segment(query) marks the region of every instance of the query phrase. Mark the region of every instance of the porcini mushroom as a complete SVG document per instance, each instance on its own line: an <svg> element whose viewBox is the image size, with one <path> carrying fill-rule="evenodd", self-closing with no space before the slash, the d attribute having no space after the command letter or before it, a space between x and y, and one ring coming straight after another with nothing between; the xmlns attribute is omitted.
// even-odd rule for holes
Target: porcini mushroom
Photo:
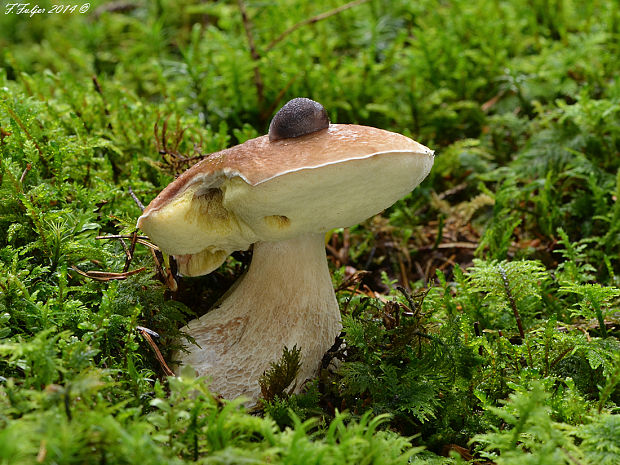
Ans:
<svg viewBox="0 0 620 465"><path fill-rule="evenodd" d="M341 328L341 319L326 260L324 236L330 229L354 225L380 212L411 191L428 175L434 160L433 151L405 136L366 126L331 124L323 107L312 100L300 98L288 102L273 119L268 134L211 155L184 172L154 199L139 218L138 225L162 250L176 258L179 272L187 277L207 274L219 267L230 253L253 246L253 257L248 270L211 311L187 324L183 330L194 338L199 347L191 346L188 353L178 354L182 363L211 378L213 390L228 398L243 396L254 402L260 394L259 376L281 357L284 346L291 348L295 345L302 350L302 364L296 386L316 373L323 355L333 344Z"/></svg>

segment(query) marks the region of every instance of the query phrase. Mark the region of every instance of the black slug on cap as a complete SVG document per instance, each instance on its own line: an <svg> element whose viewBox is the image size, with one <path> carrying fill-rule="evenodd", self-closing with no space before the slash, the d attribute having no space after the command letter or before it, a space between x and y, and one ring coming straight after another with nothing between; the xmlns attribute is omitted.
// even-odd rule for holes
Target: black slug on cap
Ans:
<svg viewBox="0 0 620 465"><path fill-rule="evenodd" d="M278 112L272 120L269 129L269 140L274 141L306 135L329 127L330 121L326 111L320 103L307 98L295 98L286 103Z"/></svg>

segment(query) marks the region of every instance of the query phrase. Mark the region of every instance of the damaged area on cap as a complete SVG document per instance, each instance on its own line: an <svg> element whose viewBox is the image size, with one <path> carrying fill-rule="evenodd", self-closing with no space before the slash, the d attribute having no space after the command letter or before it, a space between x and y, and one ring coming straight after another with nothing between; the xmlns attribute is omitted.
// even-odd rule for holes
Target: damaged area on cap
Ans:
<svg viewBox="0 0 620 465"><path fill-rule="evenodd" d="M232 251L247 249L256 239L252 229L238 219L237 215L223 207L223 190L210 182L194 182L160 208L147 210L139 219L138 226L166 253L175 256L179 262L179 272L189 277L208 273L218 267Z"/></svg>

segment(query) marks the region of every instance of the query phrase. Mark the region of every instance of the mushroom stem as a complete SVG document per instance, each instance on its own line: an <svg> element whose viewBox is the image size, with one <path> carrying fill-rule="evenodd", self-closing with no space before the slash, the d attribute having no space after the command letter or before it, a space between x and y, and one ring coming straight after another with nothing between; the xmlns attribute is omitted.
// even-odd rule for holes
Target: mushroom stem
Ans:
<svg viewBox="0 0 620 465"><path fill-rule="evenodd" d="M212 379L211 389L227 398L242 396L256 402L260 393L258 379L271 363L281 359L284 346L291 348L295 345L302 350L302 365L296 381L298 389L304 380L315 375L324 354L333 344L341 328L340 312L332 285L326 258L323 234L312 233L277 242L258 242L254 244L253 258L247 273L239 279L217 307L200 318L189 322L182 330L194 338L199 347L189 346L190 352L177 354L182 364L192 366L198 373Z"/></svg>

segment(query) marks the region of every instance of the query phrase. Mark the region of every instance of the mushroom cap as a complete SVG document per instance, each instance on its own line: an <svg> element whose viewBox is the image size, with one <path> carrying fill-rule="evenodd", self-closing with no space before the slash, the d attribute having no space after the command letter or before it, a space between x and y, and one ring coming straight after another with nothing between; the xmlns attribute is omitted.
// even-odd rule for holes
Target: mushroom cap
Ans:
<svg viewBox="0 0 620 465"><path fill-rule="evenodd" d="M433 151L403 135L366 126L332 124L326 128L302 136L271 141L268 135L256 138L228 149L213 154L190 168L164 189L147 207L138 221L138 225L163 251L176 257L181 275L196 276L214 271L234 250L245 250L256 241L279 241L310 232L324 232L334 228L354 225L378 213L415 188L429 174L434 158Z"/></svg>

